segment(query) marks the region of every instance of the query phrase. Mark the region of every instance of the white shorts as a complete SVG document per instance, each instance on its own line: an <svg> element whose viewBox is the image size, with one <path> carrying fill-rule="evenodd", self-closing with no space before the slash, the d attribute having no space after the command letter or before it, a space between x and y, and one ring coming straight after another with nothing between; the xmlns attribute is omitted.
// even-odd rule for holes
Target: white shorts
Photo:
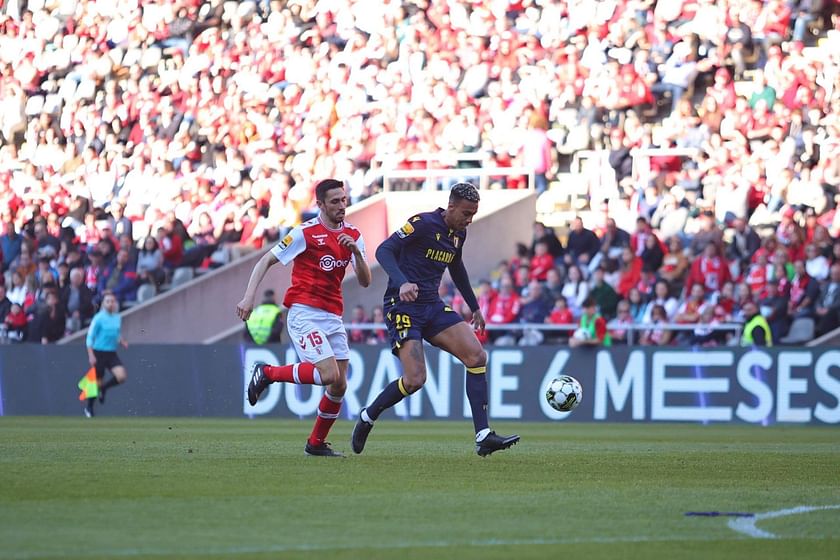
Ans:
<svg viewBox="0 0 840 560"><path fill-rule="evenodd" d="M322 360L333 356L338 360L345 360L349 359L348 337L341 317L321 309L301 304L293 304L287 314L287 329L291 340L301 361L316 363Z"/></svg>

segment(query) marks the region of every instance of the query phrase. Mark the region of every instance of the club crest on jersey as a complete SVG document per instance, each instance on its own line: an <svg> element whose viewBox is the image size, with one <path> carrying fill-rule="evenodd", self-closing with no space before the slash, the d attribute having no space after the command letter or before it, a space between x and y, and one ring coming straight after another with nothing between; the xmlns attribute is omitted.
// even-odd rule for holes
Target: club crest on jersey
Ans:
<svg viewBox="0 0 840 560"><path fill-rule="evenodd" d="M459 236L458 238L457 236L453 238L453 243L455 248L457 249L459 245Z"/></svg>
<svg viewBox="0 0 840 560"><path fill-rule="evenodd" d="M409 221L397 231L397 235L401 238L405 238L406 237L414 232L414 228Z"/></svg>
<svg viewBox="0 0 840 560"><path fill-rule="evenodd" d="M327 234L319 234L315 235L312 235L312 238L317 242L318 246L323 246L326 244L326 240L328 236Z"/></svg>
<svg viewBox="0 0 840 560"><path fill-rule="evenodd" d="M285 249L286 248L291 244L293 239L292 238L291 234L287 234L279 243L279 246L281 250Z"/></svg>
<svg viewBox="0 0 840 560"><path fill-rule="evenodd" d="M436 233L435 236L436 236L436 240L440 241L440 233Z"/></svg>

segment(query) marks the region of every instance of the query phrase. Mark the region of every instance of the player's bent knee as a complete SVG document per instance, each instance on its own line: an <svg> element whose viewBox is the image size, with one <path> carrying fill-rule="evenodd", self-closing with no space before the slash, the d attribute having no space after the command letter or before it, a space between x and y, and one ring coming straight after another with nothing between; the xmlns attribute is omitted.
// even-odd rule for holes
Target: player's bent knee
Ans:
<svg viewBox="0 0 840 560"><path fill-rule="evenodd" d="M328 385L329 392L332 396L339 397L343 396L345 394L347 386L345 376L338 376L340 377Z"/></svg>
<svg viewBox="0 0 840 560"><path fill-rule="evenodd" d="M403 386L408 393L411 394L421 389L425 383L426 379L426 371L412 374L405 372L402 378Z"/></svg>
<svg viewBox="0 0 840 560"><path fill-rule="evenodd" d="M478 368L486 366L487 362L487 354L485 350L479 346L477 351L472 351L463 362L467 368Z"/></svg>
<svg viewBox="0 0 840 560"><path fill-rule="evenodd" d="M340 377L338 370L334 368L325 367L323 368L315 366L318 372L321 379L321 385L331 385L335 383Z"/></svg>

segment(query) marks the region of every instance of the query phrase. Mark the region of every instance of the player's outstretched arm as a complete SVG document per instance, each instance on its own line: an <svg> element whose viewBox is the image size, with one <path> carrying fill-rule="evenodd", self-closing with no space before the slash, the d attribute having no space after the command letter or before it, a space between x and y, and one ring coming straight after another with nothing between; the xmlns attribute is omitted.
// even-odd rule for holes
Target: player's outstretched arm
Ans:
<svg viewBox="0 0 840 560"><path fill-rule="evenodd" d="M247 320L253 310L256 291L259 285L270 267L279 262L277 258L271 251L265 253L261 259L255 265L250 276L245 293L241 301L237 304L236 311L237 316L243 320Z"/></svg>

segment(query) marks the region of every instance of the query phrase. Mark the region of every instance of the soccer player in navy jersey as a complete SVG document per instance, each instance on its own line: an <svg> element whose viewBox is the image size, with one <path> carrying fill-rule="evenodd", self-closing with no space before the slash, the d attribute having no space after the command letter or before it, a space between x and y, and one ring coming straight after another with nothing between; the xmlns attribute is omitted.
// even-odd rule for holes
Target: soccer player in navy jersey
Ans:
<svg viewBox="0 0 840 560"><path fill-rule="evenodd" d="M384 303L385 318L394 354L401 360L403 376L390 383L360 415L352 434L352 448L355 453L361 453L376 419L386 410L421 388L427 380L423 344L425 340L458 358L467 369L466 389L474 422L476 451L481 457L508 448L519 441L519 435L500 436L489 429L487 409L486 354L471 327L452 309L439 298L438 291L443 273L448 268L453 281L473 313L472 324L480 331L484 330L485 320L480 310L461 257L467 229L478 209L479 192L471 183L458 183L452 187L447 208L415 215L377 248L376 258L390 277Z"/></svg>

